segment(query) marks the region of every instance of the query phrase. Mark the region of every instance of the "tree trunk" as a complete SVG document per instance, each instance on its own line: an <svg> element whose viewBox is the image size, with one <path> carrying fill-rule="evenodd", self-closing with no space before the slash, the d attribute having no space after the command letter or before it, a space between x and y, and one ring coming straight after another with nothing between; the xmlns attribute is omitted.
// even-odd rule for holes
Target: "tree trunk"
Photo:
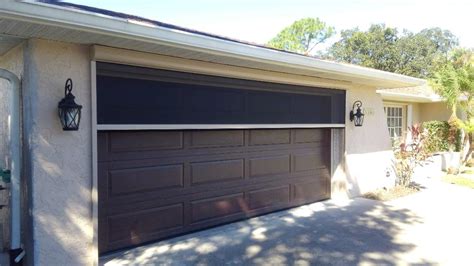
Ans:
<svg viewBox="0 0 474 266"><path fill-rule="evenodd" d="M474 150L473 143L473 134L471 133L467 133L464 139L465 139L463 146L464 146L468 143L469 143L469 147L468 151L464 157L462 161L463 166L466 165L471 158L472 154Z"/></svg>

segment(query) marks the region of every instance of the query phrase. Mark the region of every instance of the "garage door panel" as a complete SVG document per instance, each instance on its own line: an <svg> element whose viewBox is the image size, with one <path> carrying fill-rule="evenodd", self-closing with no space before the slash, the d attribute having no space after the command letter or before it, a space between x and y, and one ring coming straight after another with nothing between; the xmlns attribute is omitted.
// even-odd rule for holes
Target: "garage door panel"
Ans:
<svg viewBox="0 0 474 266"><path fill-rule="evenodd" d="M294 133L295 143L309 143L322 142L326 142L328 137L328 132L326 131L315 129L297 129L299 130L294 130Z"/></svg>
<svg viewBox="0 0 474 266"><path fill-rule="evenodd" d="M309 202L329 197L328 185L328 177L324 178L320 177L306 182L301 182L294 184L294 202Z"/></svg>
<svg viewBox="0 0 474 266"><path fill-rule="evenodd" d="M244 130L218 130L216 131L194 131L190 132L190 148L206 148L225 147L229 147L244 146Z"/></svg>
<svg viewBox="0 0 474 266"><path fill-rule="evenodd" d="M279 150L310 149L322 146L321 142L303 143L291 143L288 139L288 131L280 132L272 134L271 131L261 131L254 133L254 140L245 140L242 146L242 140L239 135L242 133L233 134L227 130L220 130L215 133L208 130L204 130L198 134L201 135L201 139L206 138L207 140L202 140L194 145L191 139L195 133L191 132L187 132L183 133L184 143L182 148L179 144L172 148L171 145L164 146L161 144L154 150L150 148L141 148L138 146L146 144L135 144L136 148L131 147L113 150L109 148L101 148L106 155L101 155L102 161L123 161L123 163L139 160L143 163L150 159L164 160L169 161L177 158L180 160L185 157L220 156L224 154L239 154L237 153L247 154L251 153L260 154L264 152L275 152ZM105 137L101 136L104 140L104 147L108 143L115 140L116 132L109 134L104 134ZM226 138L231 143L223 144ZM135 138L135 141L140 141L141 138Z"/></svg>
<svg viewBox="0 0 474 266"><path fill-rule="evenodd" d="M319 171L304 172L289 176L287 175L282 175L277 178L270 176L254 179L250 179L245 182L236 181L227 186L223 186L220 184L212 184L186 188L155 191L150 191L132 194L122 195L110 198L105 207L107 215L123 213L145 209L154 208L162 206L185 202L205 199L211 197L216 197L248 191L260 190L272 187L286 186L290 184L307 181L315 178L315 176L327 176L328 171L320 169Z"/></svg>
<svg viewBox="0 0 474 266"><path fill-rule="evenodd" d="M114 133L114 137L109 140L110 144L110 150L112 153L117 152L130 152L152 150L175 149L179 149L183 148L183 132L177 131L165 131L161 132L151 131L146 131L144 132L135 132L135 134L130 134L127 132L118 132Z"/></svg>
<svg viewBox="0 0 474 266"><path fill-rule="evenodd" d="M133 237L139 238L140 236L155 233L159 233L163 231L182 227L184 225L183 206L182 204L175 204L175 205L135 212L122 215L112 216L108 218L109 232L109 241L116 241Z"/></svg>
<svg viewBox="0 0 474 266"><path fill-rule="evenodd" d="M126 212L132 210L151 208L165 204L169 204L179 202L184 198L188 198L193 200L197 199L201 199L209 195L219 195L235 193L247 189L260 189L275 185L283 185L302 181L318 177L327 178L329 171L328 169L319 169L317 170L297 173L290 175L284 175L268 176L256 178L226 182L224 186L218 183L212 184L205 184L198 186L152 191L147 191L129 194L123 194L114 196L110 195L107 198L107 193L102 193L103 199L102 205L107 205L107 213L118 212Z"/></svg>
<svg viewBox="0 0 474 266"><path fill-rule="evenodd" d="M113 196L136 192L141 192L151 190L176 188L177 187L184 187L183 163L176 165L168 165L127 169L116 170L110 171L109 178L110 195Z"/></svg>
<svg viewBox="0 0 474 266"><path fill-rule="evenodd" d="M249 173L250 177L256 177L275 174L284 174L290 172L290 155L282 155L280 156L275 156L256 158L249 159Z"/></svg>
<svg viewBox="0 0 474 266"><path fill-rule="evenodd" d="M195 201L191 202L191 223L201 222L205 220L216 219L226 216L230 215L244 212L247 208L247 204L244 197L244 193L236 193L238 194L233 194L219 197L209 198L202 200Z"/></svg>
<svg viewBox="0 0 474 266"><path fill-rule="evenodd" d="M288 205L290 202L290 185L283 186L275 187L260 189L261 190L255 190L249 191L248 196L248 200L249 208L252 210L281 205Z"/></svg>
<svg viewBox="0 0 474 266"><path fill-rule="evenodd" d="M291 139L290 138L290 132L292 132L288 129L283 129L279 130L250 130L249 133L249 145L262 145L283 144L289 144Z"/></svg>
<svg viewBox="0 0 474 266"><path fill-rule="evenodd" d="M235 159L251 157L268 157L288 154L300 152L310 152L320 148L325 149L328 147L315 143L307 143L305 144L295 144L279 146L280 145L264 145L256 147L252 146L239 147L222 149L218 148L186 149L179 151L162 151L161 154L156 153L155 155L146 156L146 152L128 153L123 156L116 156L111 153L111 167L115 169L135 167L160 164L173 164L185 161L190 163L211 160L218 160L222 158L227 159Z"/></svg>
<svg viewBox="0 0 474 266"><path fill-rule="evenodd" d="M315 170L317 169L326 167L326 162L324 161L324 157L322 153L321 148L319 152L317 152L313 151L304 153L300 153L292 155L292 159L293 169L296 172Z"/></svg>
<svg viewBox="0 0 474 266"><path fill-rule="evenodd" d="M99 152L105 152L107 160L99 163L99 244L101 253L119 248L176 235L307 203L329 198L329 139L329 129L311 129L299 134L300 129L266 130L207 130L169 131L170 135L153 136L153 131L146 131L145 138L127 137L117 133L133 135L140 132L100 132L99 139ZM176 149L172 148L162 148L163 144L150 143L154 150L146 150L146 144L117 144L115 150L111 150L111 143L118 140L135 141L157 141L164 136L181 136L181 145L175 145ZM252 133L254 138L251 143Z"/></svg>
<svg viewBox="0 0 474 266"><path fill-rule="evenodd" d="M207 183L227 181L239 179L244 179L244 159L239 159L237 160L226 160L205 162L193 163L190 164L191 168L191 185L197 185Z"/></svg>

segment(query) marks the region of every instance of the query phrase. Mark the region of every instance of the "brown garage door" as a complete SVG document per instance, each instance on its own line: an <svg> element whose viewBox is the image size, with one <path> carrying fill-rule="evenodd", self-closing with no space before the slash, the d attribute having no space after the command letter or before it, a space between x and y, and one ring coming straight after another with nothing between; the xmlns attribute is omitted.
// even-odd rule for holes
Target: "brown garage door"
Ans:
<svg viewBox="0 0 474 266"><path fill-rule="evenodd" d="M200 130L178 131L118 131L102 132L98 133L99 169L99 248L101 253L150 241L161 239L290 207L330 198L330 176L329 171L330 149L330 129L253 129L251 130Z"/></svg>

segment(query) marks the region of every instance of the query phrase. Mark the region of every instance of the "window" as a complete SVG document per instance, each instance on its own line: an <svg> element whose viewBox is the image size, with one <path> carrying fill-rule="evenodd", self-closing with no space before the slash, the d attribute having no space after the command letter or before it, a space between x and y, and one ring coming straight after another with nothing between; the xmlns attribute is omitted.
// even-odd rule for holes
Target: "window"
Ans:
<svg viewBox="0 0 474 266"><path fill-rule="evenodd" d="M402 136L403 130L403 116L404 110L403 106L385 106L384 109L387 118L387 122L389 133L391 138L398 138Z"/></svg>

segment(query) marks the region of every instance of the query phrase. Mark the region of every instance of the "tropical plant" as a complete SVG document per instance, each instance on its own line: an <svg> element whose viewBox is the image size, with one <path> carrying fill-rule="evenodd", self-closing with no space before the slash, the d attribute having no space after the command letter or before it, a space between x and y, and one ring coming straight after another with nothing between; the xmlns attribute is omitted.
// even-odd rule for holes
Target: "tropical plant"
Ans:
<svg viewBox="0 0 474 266"><path fill-rule="evenodd" d="M446 102L451 109L451 113L450 123L463 130L465 136L462 148L473 142L474 126L474 54L473 50L463 49L458 49L453 51L449 62L438 68L430 80L430 84L436 91ZM470 159L474 149L473 145L469 145L469 149L467 152L461 151L461 156L465 155L461 160L464 165ZM458 109L462 110L465 114L466 118L462 120L457 117L457 113Z"/></svg>
<svg viewBox="0 0 474 266"><path fill-rule="evenodd" d="M408 128L411 134L411 139L402 141L399 146L395 146L394 153L396 161L397 185L408 187L411 183L413 174L416 166L419 165L426 159L427 155L424 148L424 144L426 136L420 125L414 125Z"/></svg>

